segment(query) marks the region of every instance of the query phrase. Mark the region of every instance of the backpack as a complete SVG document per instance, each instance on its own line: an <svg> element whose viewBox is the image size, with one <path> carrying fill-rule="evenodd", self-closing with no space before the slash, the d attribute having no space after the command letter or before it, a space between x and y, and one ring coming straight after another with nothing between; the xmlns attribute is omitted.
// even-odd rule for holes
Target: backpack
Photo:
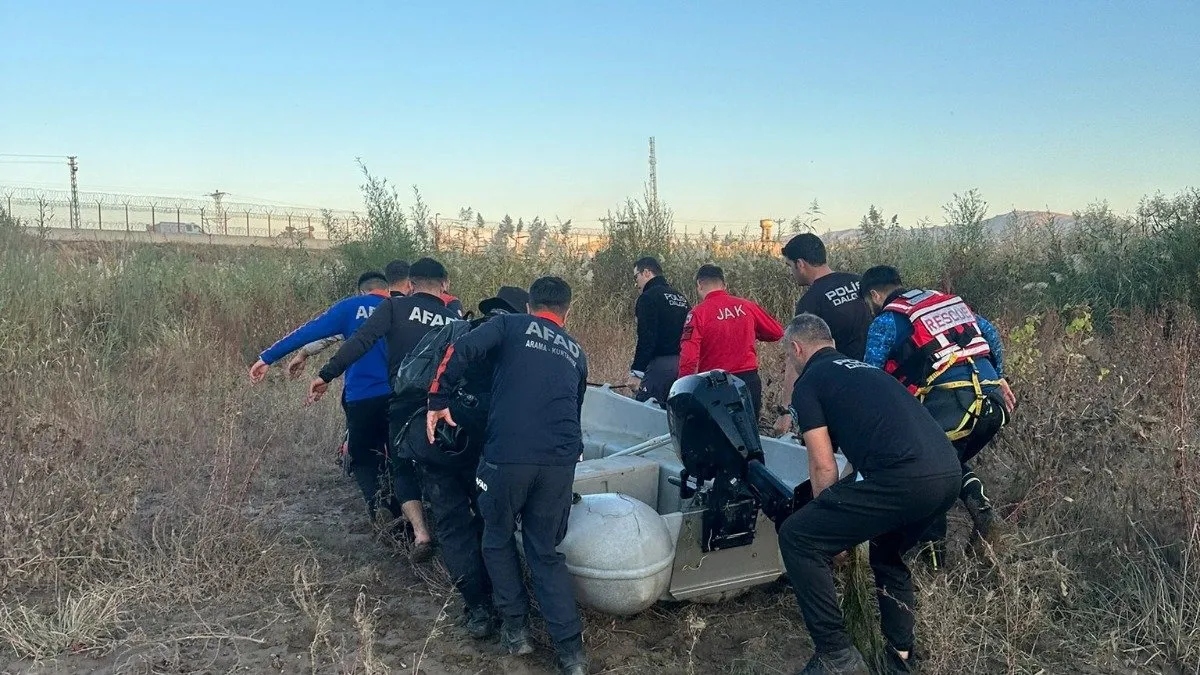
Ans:
<svg viewBox="0 0 1200 675"><path fill-rule="evenodd" d="M445 325L426 334L403 360L392 380L392 388L395 399L408 400L421 404L425 401L444 357L450 345L460 337L470 331L471 325L465 321L451 321Z"/></svg>

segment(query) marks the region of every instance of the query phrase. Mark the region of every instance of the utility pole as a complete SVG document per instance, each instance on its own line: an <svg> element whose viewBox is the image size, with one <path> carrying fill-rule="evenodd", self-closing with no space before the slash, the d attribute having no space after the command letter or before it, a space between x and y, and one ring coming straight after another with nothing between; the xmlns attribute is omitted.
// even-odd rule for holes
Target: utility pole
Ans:
<svg viewBox="0 0 1200 675"><path fill-rule="evenodd" d="M206 195L214 200L216 217L220 223L224 224L224 221L222 207L222 198L228 194L228 193L215 189L213 193ZM213 235L213 232L208 233Z"/></svg>
<svg viewBox="0 0 1200 675"><path fill-rule="evenodd" d="M651 136L649 139L649 173L650 193L652 204L652 208L656 211L658 203L657 177L656 168L655 137Z"/></svg>
<svg viewBox="0 0 1200 675"><path fill-rule="evenodd" d="M68 156L68 162L70 177L70 227L73 229L80 229L80 209L78 196L77 173L78 169L77 156Z"/></svg>

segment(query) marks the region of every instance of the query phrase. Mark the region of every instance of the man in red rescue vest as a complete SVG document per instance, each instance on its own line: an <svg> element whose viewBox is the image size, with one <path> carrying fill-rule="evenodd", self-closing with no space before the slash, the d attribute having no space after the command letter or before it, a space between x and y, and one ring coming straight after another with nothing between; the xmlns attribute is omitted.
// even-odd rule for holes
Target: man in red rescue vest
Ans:
<svg viewBox="0 0 1200 675"><path fill-rule="evenodd" d="M940 424L959 454L963 475L960 498L966 506L978 535L988 537L995 517L980 480L966 464L1006 425L1016 400L1004 376L1003 346L996 328L972 310L960 297L936 291L904 288L898 270L887 266L877 266L865 271L860 284L860 294L877 316L869 328L864 361L893 375L924 403L925 407ZM925 552L935 569L943 565L946 522L944 514L922 538L926 543Z"/></svg>
<svg viewBox="0 0 1200 675"><path fill-rule="evenodd" d="M776 342L782 339L784 331L780 323L754 302L728 294L722 269L715 265L707 264L700 267L696 274L697 291L703 300L692 309L685 321L681 341L679 377L717 369L724 370L744 381L751 390L756 419L761 411L762 384L757 369L756 341Z"/></svg>

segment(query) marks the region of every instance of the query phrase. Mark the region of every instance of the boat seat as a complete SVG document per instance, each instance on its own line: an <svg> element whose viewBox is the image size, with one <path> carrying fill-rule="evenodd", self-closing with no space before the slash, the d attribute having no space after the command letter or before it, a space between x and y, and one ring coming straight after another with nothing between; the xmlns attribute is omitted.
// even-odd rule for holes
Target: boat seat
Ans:
<svg viewBox="0 0 1200 675"><path fill-rule="evenodd" d="M605 493L619 493L627 495L656 509L658 500L660 466L658 461L636 456L618 456L577 463L573 491L581 495Z"/></svg>

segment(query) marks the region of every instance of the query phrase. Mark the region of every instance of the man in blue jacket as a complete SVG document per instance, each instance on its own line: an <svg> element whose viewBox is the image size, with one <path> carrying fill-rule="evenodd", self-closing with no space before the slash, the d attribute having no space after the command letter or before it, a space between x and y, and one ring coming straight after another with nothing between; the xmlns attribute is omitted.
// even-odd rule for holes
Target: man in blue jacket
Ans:
<svg viewBox="0 0 1200 675"><path fill-rule="evenodd" d="M501 645L512 655L532 652L527 621L529 600L523 581L514 535L518 518L521 523L523 544L533 580L533 589L557 652L560 671L567 675L587 675L587 660L582 641L582 624L565 558L556 548L563 538L571 506L575 466L583 449L580 416L589 368L581 346L563 329L571 304L571 288L557 276L537 279L529 289L529 314L500 315L461 337L448 349L428 396L427 437L432 444L439 423L457 426L449 411L449 392L471 364L484 361L494 364L492 400L487 420L487 436L477 474L479 512L483 519L482 555L492 582L495 605L502 618Z"/></svg>
<svg viewBox="0 0 1200 675"><path fill-rule="evenodd" d="M860 294L877 316L869 327L864 361L893 375L924 403L925 407L940 424L958 452L963 470L961 498L979 535L988 538L995 517L980 481L968 464L1007 423L1016 400L1004 376L1004 348L997 330L958 296L935 291L904 288L899 272L890 266L876 266L865 272L860 283ZM943 564L946 521L944 514L923 537L926 555L935 569Z"/></svg>
<svg viewBox="0 0 1200 675"><path fill-rule="evenodd" d="M331 382L382 344L386 344L387 363L386 372L390 377L395 375L406 357L427 333L459 318L458 314L447 308L440 295L448 275L444 265L431 258L422 258L410 265L409 274L413 291L411 295L386 299L355 334L351 335L309 385L309 402L315 402L323 396ZM393 457L390 465L393 481L393 492L413 530L412 562L423 562L433 556L433 542L425 520L419 475L413 461ZM395 438L414 414L423 406L426 397L424 391L416 396L402 396L403 392L393 392L390 401L381 405L380 414L389 430L388 437Z"/></svg>
<svg viewBox="0 0 1200 675"><path fill-rule="evenodd" d="M387 407L391 392L387 369L387 355L384 343L376 344L367 356L353 364L347 372L342 401L348 432L348 450L352 472L362 492L372 519L376 516L380 474L386 471L385 453L388 436ZM263 352L250 370L251 381L257 383L264 379L270 365L314 341L338 335L350 336L364 324L380 304L389 298L388 285L383 274L373 271L362 274L358 281L359 295L343 299L312 320L288 334ZM389 495L383 504L396 517L402 512L395 499Z"/></svg>

